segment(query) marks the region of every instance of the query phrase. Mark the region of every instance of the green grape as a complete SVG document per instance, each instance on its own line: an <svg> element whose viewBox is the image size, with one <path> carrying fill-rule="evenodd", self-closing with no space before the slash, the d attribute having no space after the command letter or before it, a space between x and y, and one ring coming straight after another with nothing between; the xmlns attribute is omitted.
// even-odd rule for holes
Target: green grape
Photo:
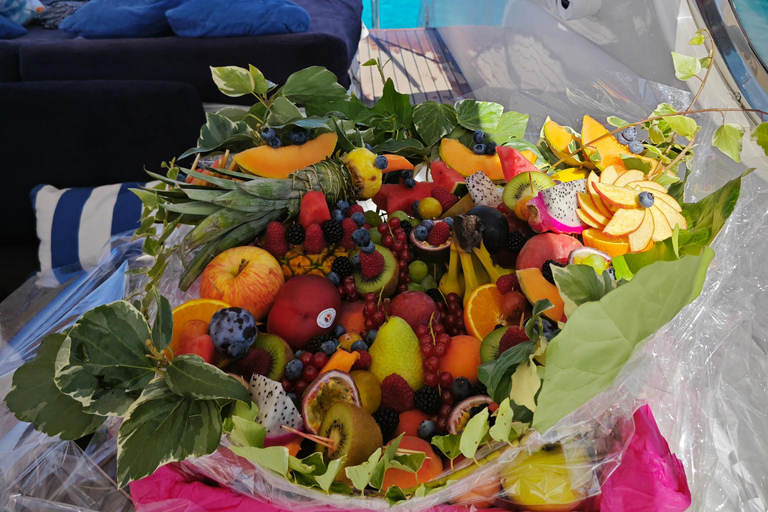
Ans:
<svg viewBox="0 0 768 512"><path fill-rule="evenodd" d="M595 254L587 256L585 259L584 257L582 264L591 265L598 273L602 273L603 270L607 267L607 263L605 259L598 255Z"/></svg>
<svg viewBox="0 0 768 512"><path fill-rule="evenodd" d="M428 268L425 262L418 260L416 260L409 264L409 277L412 283L420 283L428 274Z"/></svg>
<svg viewBox="0 0 768 512"><path fill-rule="evenodd" d="M438 284L434 277L430 274L428 274L420 283L420 284L423 288L427 290L433 288L437 288Z"/></svg>

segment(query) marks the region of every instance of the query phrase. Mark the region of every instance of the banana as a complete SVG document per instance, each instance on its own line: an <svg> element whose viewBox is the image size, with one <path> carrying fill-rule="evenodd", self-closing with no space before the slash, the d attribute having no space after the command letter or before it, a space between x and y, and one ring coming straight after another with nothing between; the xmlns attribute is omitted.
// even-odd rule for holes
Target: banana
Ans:
<svg viewBox="0 0 768 512"><path fill-rule="evenodd" d="M490 282L495 284L501 276L515 272L512 270L503 268L498 265L494 264L489 252L487 250L482 242L479 248L475 247L473 250L474 255L481 263L490 278Z"/></svg>
<svg viewBox="0 0 768 512"><path fill-rule="evenodd" d="M450 246L450 256L448 272L443 275L438 286L443 295L447 297L451 293L455 293L461 297L464 293L464 279L462 274L459 274L459 257L457 248L457 244L453 243Z"/></svg>

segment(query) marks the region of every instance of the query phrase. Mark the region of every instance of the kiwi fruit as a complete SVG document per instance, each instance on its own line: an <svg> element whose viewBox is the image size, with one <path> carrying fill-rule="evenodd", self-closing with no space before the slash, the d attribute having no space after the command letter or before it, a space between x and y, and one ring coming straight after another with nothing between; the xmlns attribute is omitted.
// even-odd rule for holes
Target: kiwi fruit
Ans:
<svg viewBox="0 0 768 512"><path fill-rule="evenodd" d="M322 453L326 462L346 456L343 467L355 466L364 462L379 448L383 446L383 439L380 428L372 416L361 407L347 402L336 402L330 408L325 415L318 434L333 441L333 449L318 444L315 451ZM342 481L348 481L343 468L335 479Z"/></svg>
<svg viewBox="0 0 768 512"><path fill-rule="evenodd" d="M554 186L555 184L551 178L545 174L540 172L524 172L512 178L507 184L504 189L503 196L503 202L510 210L514 209L515 205L520 198L527 195L536 195L540 191Z"/></svg>
<svg viewBox="0 0 768 512"><path fill-rule="evenodd" d="M384 258L384 266L382 272L376 277L372 279L366 278L359 269L355 269L353 273L358 293L362 296L372 292L384 298L389 297L395 292L398 281L398 273L399 269L397 260L390 250L376 244L376 250L382 254Z"/></svg>
<svg viewBox="0 0 768 512"><path fill-rule="evenodd" d="M272 380L278 381L282 378L285 366L293 357L293 353L290 347L280 337L270 334L260 333L257 337L252 347L256 348L260 348L266 351L270 357L270 363L269 370L266 377Z"/></svg>
<svg viewBox="0 0 768 512"><path fill-rule="evenodd" d="M480 348L480 355L482 363L492 360L497 359L499 355L499 346L501 339L509 327L502 327L494 330L483 339Z"/></svg>

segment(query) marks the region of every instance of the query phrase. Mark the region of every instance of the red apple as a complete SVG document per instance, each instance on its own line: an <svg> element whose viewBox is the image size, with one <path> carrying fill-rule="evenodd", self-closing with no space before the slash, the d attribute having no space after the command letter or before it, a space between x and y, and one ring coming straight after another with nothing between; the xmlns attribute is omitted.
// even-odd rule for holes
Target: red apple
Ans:
<svg viewBox="0 0 768 512"><path fill-rule="evenodd" d="M195 337L182 340L173 351L174 356L178 356L184 354L196 354L203 358L207 363L212 364L214 360L215 350L212 340L207 334L205 334Z"/></svg>
<svg viewBox="0 0 768 512"><path fill-rule="evenodd" d="M341 309L341 302L339 292L331 282L323 277L316 275L308 274L290 279L278 292L267 321L267 331L280 337L284 340L295 350L303 349L312 337L331 332L337 316Z"/></svg>
<svg viewBox="0 0 768 512"><path fill-rule="evenodd" d="M406 291L399 294L391 301L390 308L390 315L399 317L405 320L414 331L419 324L428 324L433 314L436 322L439 322L440 314L436 304L433 299L425 293L417 291Z"/></svg>
<svg viewBox="0 0 768 512"><path fill-rule="evenodd" d="M266 316L273 304L277 293L284 283L284 275L278 262L271 254L260 248L247 246L232 248L216 256L206 267L202 274L200 288L201 298L209 298L221 300L235 307L241 307L248 310L257 320L261 320Z"/></svg>

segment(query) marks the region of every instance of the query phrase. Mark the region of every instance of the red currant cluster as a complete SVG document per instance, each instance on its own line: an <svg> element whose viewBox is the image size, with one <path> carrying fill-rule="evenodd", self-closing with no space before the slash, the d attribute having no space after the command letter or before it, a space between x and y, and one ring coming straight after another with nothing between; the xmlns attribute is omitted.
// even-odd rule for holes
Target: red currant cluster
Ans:
<svg viewBox="0 0 768 512"><path fill-rule="evenodd" d="M423 365L425 372L424 380L426 385L430 387L440 386L449 388L453 380L452 374L445 372L439 373L440 359L447 353L451 343L451 335L447 333L444 325L433 320L428 324L422 324L418 326L415 332L419 340L420 348L423 358Z"/></svg>
<svg viewBox="0 0 768 512"><path fill-rule="evenodd" d="M381 243L384 247L392 251L398 261L399 275L399 281L397 289L397 293L401 293L407 290L408 285L410 282L408 266L412 258L412 253L409 247L408 240L408 234L401 228L401 219L392 216L386 223L382 223L377 229L382 236Z"/></svg>
<svg viewBox="0 0 768 512"><path fill-rule="evenodd" d="M291 381L284 377L281 381L282 386L286 393L294 392L300 398L309 384L313 382L318 375L320 371L327 364L329 357L323 352L312 353L308 352L303 352L298 359L303 363L303 368L298 379Z"/></svg>
<svg viewBox="0 0 768 512"><path fill-rule="evenodd" d="M342 281L337 288L340 294L341 299L350 302L354 302L359 300L359 295L357 291L357 287L353 276L346 276Z"/></svg>
<svg viewBox="0 0 768 512"><path fill-rule="evenodd" d="M390 299L387 298L380 302L377 294L373 293L368 293L365 297L365 305L363 311L363 315L365 319L365 326L366 332L373 329L377 329L385 322L389 315L389 309Z"/></svg>
<svg viewBox="0 0 768 512"><path fill-rule="evenodd" d="M446 298L446 302L438 301L437 304L441 314L441 319L446 328L446 331L452 336L462 335L466 333L464 322L464 312L461 299L456 293L450 293Z"/></svg>

